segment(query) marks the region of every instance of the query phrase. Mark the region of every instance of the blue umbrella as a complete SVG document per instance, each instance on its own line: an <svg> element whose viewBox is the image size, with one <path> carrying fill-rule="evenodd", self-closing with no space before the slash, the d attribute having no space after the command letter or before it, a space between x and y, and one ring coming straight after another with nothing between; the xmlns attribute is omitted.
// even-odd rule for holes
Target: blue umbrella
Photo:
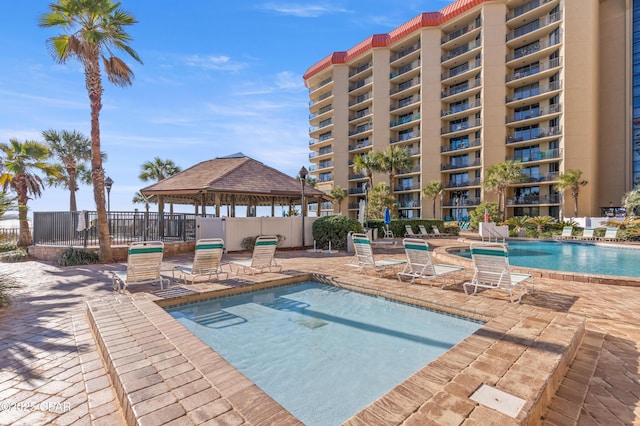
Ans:
<svg viewBox="0 0 640 426"><path fill-rule="evenodd" d="M384 213L384 223L385 225L389 225L391 221L390 212L390 211L388 207L386 207Z"/></svg>

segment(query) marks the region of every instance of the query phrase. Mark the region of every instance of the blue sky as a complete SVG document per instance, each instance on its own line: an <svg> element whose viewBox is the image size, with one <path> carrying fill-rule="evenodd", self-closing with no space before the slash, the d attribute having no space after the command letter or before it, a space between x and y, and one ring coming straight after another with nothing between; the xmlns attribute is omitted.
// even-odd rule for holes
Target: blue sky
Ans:
<svg viewBox="0 0 640 426"><path fill-rule="evenodd" d="M131 44L143 61L143 65L128 60L136 75L132 87L119 88L104 80L103 108L101 112L101 142L108 159L103 166L115 183L111 192L111 210L131 210L135 207L131 201L135 192L148 184L138 180L141 164L156 157L170 159L185 169L201 161L240 152L292 176L304 165L308 166L308 92L301 77L309 67L334 51L346 50L373 34L387 32L423 12L436 11L452 2L448 0L404 1L400 3L392 0L264 1L161 0L147 1L124 0L122 6L140 22L130 28ZM47 129L80 131L90 136L89 104L81 65L75 60L63 65L55 63L47 51L45 40L58 32L38 27L37 18L47 11L50 0L30 0L5 4L3 24L0 28L0 141L6 143L11 138L42 141L41 132ZM46 187L42 197L28 202L31 211L68 211L68 191ZM92 188L83 185L77 194L79 209L95 210ZM185 206L177 211L193 211L192 207Z"/></svg>

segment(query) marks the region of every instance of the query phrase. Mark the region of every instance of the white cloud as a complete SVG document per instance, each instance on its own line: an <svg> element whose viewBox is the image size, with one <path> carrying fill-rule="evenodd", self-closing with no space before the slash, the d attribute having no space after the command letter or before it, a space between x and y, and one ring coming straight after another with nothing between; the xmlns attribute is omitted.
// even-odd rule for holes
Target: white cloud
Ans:
<svg viewBox="0 0 640 426"><path fill-rule="evenodd" d="M190 55L182 58L183 62L188 66L211 70L230 71L238 71L246 67L246 64L239 62L232 61L230 57L224 55L212 56Z"/></svg>
<svg viewBox="0 0 640 426"><path fill-rule="evenodd" d="M282 3L266 3L258 7L259 8L285 15L289 15L306 18L314 18L329 14L342 13L349 13L350 11L346 9L323 4L312 5L308 4Z"/></svg>
<svg viewBox="0 0 640 426"><path fill-rule="evenodd" d="M275 83L278 88L283 89L305 89L304 83L302 77L286 70L277 74L275 79Z"/></svg>

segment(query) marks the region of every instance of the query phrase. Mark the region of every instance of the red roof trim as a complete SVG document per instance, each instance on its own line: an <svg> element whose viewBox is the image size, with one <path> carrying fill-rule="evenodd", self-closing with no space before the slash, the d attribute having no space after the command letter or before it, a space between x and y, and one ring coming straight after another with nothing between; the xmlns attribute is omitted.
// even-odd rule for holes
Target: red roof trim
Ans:
<svg viewBox="0 0 640 426"><path fill-rule="evenodd" d="M394 29L387 34L379 34L373 35L354 46L346 52L335 52L310 67L306 72L303 77L305 81L332 65L345 63L359 56L376 47L386 47L406 37L412 33L422 28L438 26L475 7L489 0L458 0L453 3L445 7L438 12L433 12L423 13Z"/></svg>

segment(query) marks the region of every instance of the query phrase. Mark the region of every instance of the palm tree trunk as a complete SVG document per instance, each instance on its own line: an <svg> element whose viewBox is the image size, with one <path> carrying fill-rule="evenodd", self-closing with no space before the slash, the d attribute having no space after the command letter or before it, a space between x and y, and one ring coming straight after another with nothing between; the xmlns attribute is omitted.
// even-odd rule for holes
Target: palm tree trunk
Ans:
<svg viewBox="0 0 640 426"><path fill-rule="evenodd" d="M70 211L73 212L77 211L76 192L76 177L75 170L68 168L67 171L69 177L69 181L70 201Z"/></svg>
<svg viewBox="0 0 640 426"><path fill-rule="evenodd" d="M28 200L26 184L22 181L17 184L18 192L18 202L19 232L19 237L17 246L23 248L30 246L32 243L32 238L29 227L27 216L27 202Z"/></svg>
<svg viewBox="0 0 640 426"><path fill-rule="evenodd" d="M97 213L97 222L99 242L99 258L102 263L110 263L113 261L106 209L105 205L104 182L104 171L102 167L102 163L100 137L99 116L102 105L101 101L102 89L97 47L93 47L94 51L90 53L91 59L85 64L86 70L86 85L89 95L91 110L91 154L92 176L94 193L94 197Z"/></svg>

